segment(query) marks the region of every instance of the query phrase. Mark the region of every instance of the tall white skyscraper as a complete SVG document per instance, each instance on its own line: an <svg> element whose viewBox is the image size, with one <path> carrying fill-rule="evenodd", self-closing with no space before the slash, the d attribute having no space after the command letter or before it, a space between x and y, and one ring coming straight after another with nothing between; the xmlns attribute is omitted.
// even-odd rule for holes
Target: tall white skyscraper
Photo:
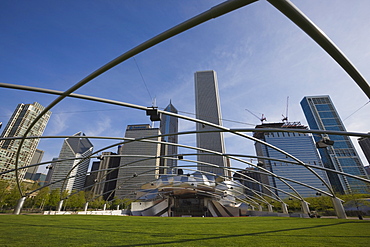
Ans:
<svg viewBox="0 0 370 247"><path fill-rule="evenodd" d="M72 177L66 180L64 189L69 191L82 189L84 186L90 160L89 158L84 160L80 163L81 159L69 160L63 160L66 159L82 158L87 157L92 154L93 150L93 146L90 141L86 138L66 138L63 144L58 158L53 165L53 171L50 182L51 183L55 182L62 179L65 179L72 168L77 165L77 167L72 170L68 177ZM64 181L60 181L51 185L51 189L61 189ZM78 132L73 136L84 136L83 132Z"/></svg>
<svg viewBox="0 0 370 247"><path fill-rule="evenodd" d="M143 184L153 181L159 178L159 173L160 159L150 159L150 157L156 157L160 156L160 144L157 143L135 141L127 143L120 149L121 155L125 155L121 159L118 177L116 195L119 198L125 198L136 199L136 193ZM149 124L143 124L139 125L128 125L126 131L125 138L140 138L160 135L160 130L157 128L151 128ZM156 137L154 138L150 138L150 140L160 141L160 137Z"/></svg>
<svg viewBox="0 0 370 247"><path fill-rule="evenodd" d="M210 122L218 125L222 125L220 103L218 88L218 84L216 72L212 70L208 71L200 71L195 73L195 96L196 118L202 120ZM224 170L223 167L229 167L228 162L224 156L214 155L210 155L205 152L198 151L198 161L208 163L219 167L210 166L205 164L198 163L198 170L209 172L224 176L225 175L229 176L230 173ZM208 133L197 133L197 147L212 150L221 153L225 153L224 139L222 132L212 132ZM215 128L206 125L196 124L196 131L202 131L215 130Z"/></svg>
<svg viewBox="0 0 370 247"><path fill-rule="evenodd" d="M23 136L30 125L45 108L35 101L33 104L19 104L10 119L1 136L1 138L10 137L19 137ZM21 140L0 140L0 173L15 168L16 154ZM26 139L23 144L18 161L18 167L21 167L30 165L40 139ZM28 134L28 136L41 136L45 129L51 114L50 110L36 123ZM15 181L15 172L0 175L0 179ZM19 179L23 179L27 169L19 170Z"/></svg>

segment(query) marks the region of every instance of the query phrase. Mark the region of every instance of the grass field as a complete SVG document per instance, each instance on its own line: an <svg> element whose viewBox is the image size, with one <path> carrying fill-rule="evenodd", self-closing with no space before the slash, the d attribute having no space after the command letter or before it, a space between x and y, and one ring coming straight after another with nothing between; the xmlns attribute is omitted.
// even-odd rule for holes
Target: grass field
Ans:
<svg viewBox="0 0 370 247"><path fill-rule="evenodd" d="M104 216L93 216L71 215L66 216L32 215L0 215L0 246L7 246L333 246L370 246L370 221L327 219L311 219L272 217L199 218L138 217Z"/></svg>

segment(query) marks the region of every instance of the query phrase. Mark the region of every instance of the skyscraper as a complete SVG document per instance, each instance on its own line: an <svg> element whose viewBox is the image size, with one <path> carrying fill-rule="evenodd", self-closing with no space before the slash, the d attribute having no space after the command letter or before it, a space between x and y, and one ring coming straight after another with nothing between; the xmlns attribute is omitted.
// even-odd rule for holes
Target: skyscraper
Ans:
<svg viewBox="0 0 370 247"><path fill-rule="evenodd" d="M102 195L103 199L107 201L113 199L115 195L115 190L117 181L118 173L118 169L113 169L119 167L121 157L115 153L111 152L102 152L101 160L97 162L93 162L93 165L89 176L91 176L90 180L92 185L96 183L93 187L90 187L94 196Z"/></svg>
<svg viewBox="0 0 370 247"><path fill-rule="evenodd" d="M55 162L59 159L57 158L53 158L51 163L45 167L47 168L45 169L48 169L47 175L45 180L45 184L49 184L51 180L53 172L54 172L54 171L53 167L54 168L56 164Z"/></svg>
<svg viewBox="0 0 370 247"><path fill-rule="evenodd" d="M367 176L362 163L349 137L348 136L332 135L317 135L314 135L315 142L318 142L324 138L329 137L334 143L334 145L318 149L324 166L331 169L359 176ZM304 97L300 103L310 128L314 130L323 130L346 131L345 127L340 118L329 96L325 95L326 96L310 96ZM366 183L355 179L340 175L331 172L327 172L329 180L336 191L340 193L366 193L367 189Z"/></svg>
<svg viewBox="0 0 370 247"><path fill-rule="evenodd" d="M135 141L124 144L121 149L121 158L116 190L116 197L120 198L125 198L136 199L136 191L144 184L159 178L159 168L160 162L158 158L151 158L160 156L160 144L157 143ZM139 125L128 125L126 131L125 138L131 138L133 139L154 136L159 136L148 140L160 141L160 130L157 128L151 128L149 124L141 124Z"/></svg>
<svg viewBox="0 0 370 247"><path fill-rule="evenodd" d="M163 114L162 115L160 125L160 130L162 135L169 134L178 134L178 119L179 118ZM172 171L177 165L177 160L175 156L171 156L176 159L161 159L160 167L172 167L170 168L165 168L160 170L160 174L172 173ZM178 150L178 146L168 145L161 145L161 156L166 155L173 155L177 154ZM163 142L173 143L178 144L178 135L172 135L170 136L165 136L161 138ZM173 106L171 101L168 106L163 110L165 111L174 113L178 113L177 109Z"/></svg>
<svg viewBox="0 0 370 247"><path fill-rule="evenodd" d="M79 138L66 138L62 146L58 159L53 164L53 172L51 178L50 183L57 182L50 186L52 190L53 189L62 189L63 181L55 182L59 180L64 179L67 177L72 177L66 180L64 190L68 190L70 192L73 190L78 190L83 189L85 183L86 175L90 161L90 157L84 160L81 159L90 156L93 150L93 146L87 138L83 138L82 136L86 136L81 132L79 132L72 136L81 137ZM75 167L69 175L68 174L73 167Z"/></svg>
<svg viewBox="0 0 370 247"><path fill-rule="evenodd" d="M37 149L36 149L31 161L30 165L36 164L40 163L44 154L44 151ZM28 168L26 173L24 177L24 179L30 179L34 180L33 177L37 172L38 170L38 166L36 166Z"/></svg>
<svg viewBox="0 0 370 247"><path fill-rule="evenodd" d="M1 135L1 138L10 137L19 137L23 136L30 125L45 108L35 101L33 104L19 104L10 119ZM0 140L0 170L1 172L13 169L15 168L16 156L17 151L20 144L20 140ZM23 143L18 162L18 167L21 167L30 165L40 139L26 139ZM28 135L29 136L41 136L45 129L51 114L50 110L34 125ZM15 180L15 172L0 175L0 179ZM23 179L27 169L19 170L19 179Z"/></svg>
<svg viewBox="0 0 370 247"><path fill-rule="evenodd" d="M315 146L311 135L303 133L277 132L255 132L254 137L273 145L292 155L307 164L318 166L322 166L322 164ZM267 160L260 160L262 163L264 168L274 173L279 176L295 180L320 189L325 191L329 190L323 185L322 181L304 166L283 162ZM293 161L284 154L260 143L256 142L255 145L257 155L277 159L281 159L289 161ZM307 129L307 127L302 125L298 122L294 122L292 123L268 123L256 126L256 128L274 128L278 129L282 128ZM304 197L314 196L316 191L301 185L287 181L290 184ZM269 176L268 179L264 179L264 181L268 180L270 185L289 192L293 192L287 185L277 178ZM326 174L322 170L314 169L323 179L327 182ZM276 191L279 196L283 198L288 196L282 192Z"/></svg>
<svg viewBox="0 0 370 247"><path fill-rule="evenodd" d="M268 184L268 180L263 182L262 179L261 174L262 173L258 173L258 168L254 167L249 167L244 170L238 171L238 173L234 173L233 175L234 181L237 180L242 184L249 189L243 189L245 194L252 196L255 196L255 193L266 192L260 184L253 182L251 182L255 180L259 182L262 182L265 184ZM267 178L266 175L265 178ZM269 194L269 192L266 193Z"/></svg>
<svg viewBox="0 0 370 247"><path fill-rule="evenodd" d="M202 120L210 122L222 126L220 102L218 88L218 84L216 72L211 70L212 71L200 71L195 73L195 96L196 118ZM215 167L202 164L198 164L198 170L209 172L224 176L225 175L230 176L230 173L222 169L229 166L225 157L217 155L201 155L203 154L207 154L206 152L198 151L198 161L208 163L219 167ZM224 139L222 132L212 132L208 133L197 133L197 147L207 149L221 153L225 153ZM211 131L216 128L197 123L196 128L197 131Z"/></svg>
<svg viewBox="0 0 370 247"><path fill-rule="evenodd" d="M370 138L368 137L362 137L358 139L359 144L369 164L370 164Z"/></svg>

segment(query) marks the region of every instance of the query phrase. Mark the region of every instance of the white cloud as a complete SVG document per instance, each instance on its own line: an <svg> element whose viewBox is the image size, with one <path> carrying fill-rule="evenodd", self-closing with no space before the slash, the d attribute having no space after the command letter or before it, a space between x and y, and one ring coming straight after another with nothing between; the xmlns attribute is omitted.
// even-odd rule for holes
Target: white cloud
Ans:
<svg viewBox="0 0 370 247"><path fill-rule="evenodd" d="M96 121L91 122L87 125L87 129L84 131L87 136L100 136L103 134L107 134L110 132L112 121L110 117L104 116L102 116L98 118L94 120Z"/></svg>
<svg viewBox="0 0 370 247"><path fill-rule="evenodd" d="M46 129L44 135L54 136L63 133L69 126L70 120L73 119L73 115L71 114L52 114L49 121Z"/></svg>

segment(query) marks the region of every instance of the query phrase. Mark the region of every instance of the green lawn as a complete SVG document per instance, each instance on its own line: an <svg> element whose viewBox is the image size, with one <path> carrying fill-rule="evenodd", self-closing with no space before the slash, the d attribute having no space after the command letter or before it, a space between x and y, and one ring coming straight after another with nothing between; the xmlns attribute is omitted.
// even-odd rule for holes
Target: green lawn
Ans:
<svg viewBox="0 0 370 247"><path fill-rule="evenodd" d="M340 246L369 246L370 221L327 219L311 219L271 217L199 218L136 217L67 215L69 216L29 215L0 215L0 246L143 246L329 246L333 247Z"/></svg>

